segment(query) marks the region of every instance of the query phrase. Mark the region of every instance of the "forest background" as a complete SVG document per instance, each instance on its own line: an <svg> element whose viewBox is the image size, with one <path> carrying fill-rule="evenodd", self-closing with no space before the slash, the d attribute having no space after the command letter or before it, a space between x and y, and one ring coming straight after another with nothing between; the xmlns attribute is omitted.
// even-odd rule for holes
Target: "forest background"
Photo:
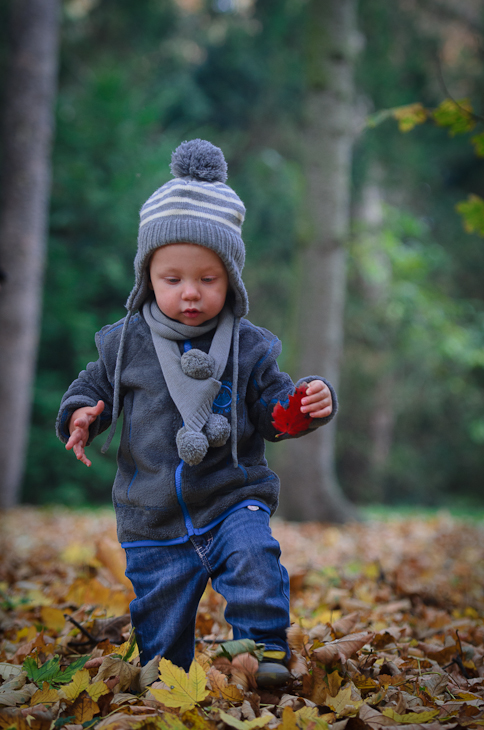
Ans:
<svg viewBox="0 0 484 730"><path fill-rule="evenodd" d="M305 214L306 179L303 157L308 82L306 49L310 46L309 2L302 0L176 0L65 0L62 5L61 41L48 246L41 336L22 499L35 504L56 502L72 506L109 502L115 463L115 448L104 458L92 447L93 468L83 469L55 438L53 426L60 399L71 380L96 356L93 335L102 325L121 319L132 282L139 207L167 177L171 151L183 140L201 136L222 147L228 161L229 183L245 202L248 213L244 230L248 258L244 275L250 298L250 320L275 332L285 344L279 364L297 378L297 294L308 275L297 256L310 237ZM354 503L482 506L484 423L484 243L477 233L466 232L455 206L471 193L484 196L483 164L470 143L474 128L455 135L429 121L404 134L392 118L372 128L366 120L378 111L419 102L434 110L448 97L472 100L479 131L483 82L483 3L479 0L360 0L354 37L353 147L350 198L352 227L345 241L344 336L339 390L340 406L336 436L336 469L343 492ZM7 23L1 22L1 67L4 72L8 62ZM269 460L277 470L285 444L269 448ZM0 5L1 21L6 20L9 3Z"/></svg>

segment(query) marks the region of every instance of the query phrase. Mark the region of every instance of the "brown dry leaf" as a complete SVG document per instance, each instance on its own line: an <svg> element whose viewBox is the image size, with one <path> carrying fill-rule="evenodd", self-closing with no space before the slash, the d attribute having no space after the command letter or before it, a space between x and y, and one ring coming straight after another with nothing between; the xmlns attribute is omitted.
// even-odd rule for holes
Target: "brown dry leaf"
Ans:
<svg viewBox="0 0 484 730"><path fill-rule="evenodd" d="M290 659L288 663L288 667L292 675L296 678L300 678L309 673L308 665L306 659L300 655L293 652Z"/></svg>
<svg viewBox="0 0 484 730"><path fill-rule="evenodd" d="M8 683L4 683L0 688L0 706L13 707L17 705L22 705L27 702L34 694L37 690L36 684L25 684L25 677L20 678L16 678Z"/></svg>
<svg viewBox="0 0 484 730"><path fill-rule="evenodd" d="M324 705L326 697L328 693L328 686L326 680L327 675L325 670L315 665L312 669L311 676L304 677L304 680L312 680L312 686L310 683L307 687L303 681L303 688L304 696L310 696L311 701L318 705Z"/></svg>
<svg viewBox="0 0 484 730"><path fill-rule="evenodd" d="M392 719L381 714L382 713L366 704L363 704L358 711L358 717L372 729L370 730L380 730L380 728L392 726L394 727L398 724Z"/></svg>
<svg viewBox="0 0 484 730"><path fill-rule="evenodd" d="M309 639L303 630L300 625L293 623L286 631L288 644L291 649L301 654L305 651L305 645Z"/></svg>
<svg viewBox="0 0 484 730"><path fill-rule="evenodd" d="M55 642L52 637L44 635L43 629L34 639L20 646L15 653L12 659L13 664L22 664L27 656L42 653L47 655L54 652Z"/></svg>
<svg viewBox="0 0 484 730"><path fill-rule="evenodd" d="M350 634L343 638L332 641L322 647L313 650L314 657L325 664L329 664L336 660L340 660L343 663L365 645L373 640L374 632L358 632L360 633Z"/></svg>
<svg viewBox="0 0 484 730"><path fill-rule="evenodd" d="M257 659L249 653L243 653L234 658L231 663L232 667L231 672L234 683L242 686L245 691L257 688L256 675L259 666Z"/></svg>
<svg viewBox="0 0 484 730"><path fill-rule="evenodd" d="M227 677L213 666L209 670L207 676L210 682L210 685L212 689L210 694L215 697L223 699L232 702L242 701L244 698L243 692L234 684L228 684Z"/></svg>
<svg viewBox="0 0 484 730"><path fill-rule="evenodd" d="M82 724L92 720L94 716L99 713L99 706L87 695L82 694L72 705L69 705L69 710L75 717L77 722Z"/></svg>
<svg viewBox="0 0 484 730"><path fill-rule="evenodd" d="M253 692L245 672L237 678L238 669L227 660L216 660L212 665L232 680L218 677L224 690L231 693L234 681L245 681L247 690L237 690L238 700L213 699L223 707L234 706L235 718L246 728L248 722L268 717L268 725L277 730L327 730L342 730L364 696L365 703L348 725L355 730L403 727L407 730L451 730L456 726L478 730L484 729L484 532L482 524L459 521L444 513L430 518L392 519L342 527L275 522L274 533L281 543L282 559L295 583L304 572L304 579L290 607L297 632L290 667L293 673L292 695L281 700L279 692ZM76 515L66 510L48 513L24 507L10 512L7 520L0 515L0 586L11 609L0 608L0 695L26 689L28 680L20 667L27 654L41 667L54 654L60 654L63 670L80 652L90 652L93 658L84 668L93 679L75 701L62 700L62 715L67 717L84 696L95 701L99 709L92 720L113 730L134 729L141 721L145 730L216 730L217 719L209 720L195 708L188 719L164 711L148 696L124 695L116 675L98 681L94 676L108 654L117 654L129 631L128 600L129 591L113 561L120 557L116 543L103 542L104 556L96 560L92 548L79 550L75 561L69 547L75 534L78 546L96 545L100 535L116 540L113 516ZM2 705L0 729L11 726L34 730L48 730L59 716L58 702L48 704L56 691L46 687L45 703L19 709ZM224 600L210 588L202 600L199 623L213 634L204 643L228 639L229 628L224 621ZM362 645L341 668L348 651L342 643L357 633L375 634L369 654ZM316 701L320 707L338 697L339 718L332 712L320 717L313 711L300 713L299 704ZM85 638L63 614L68 604L72 617L95 636L109 640L79 649ZM141 673L136 659L117 665L126 667L131 689L141 692ZM112 688L125 706L113 716ZM44 692L32 684L25 705L36 692L35 703ZM207 672L210 664L197 649L198 662ZM320 656L329 651L334 663L323 662ZM283 703L293 704L299 714L292 712ZM435 718L424 714L440 709ZM347 684L338 687L340 675ZM156 676L153 671L143 686Z"/></svg>
<svg viewBox="0 0 484 730"><path fill-rule="evenodd" d="M118 542L104 535L96 541L96 559L100 561L113 575L117 582L128 588L130 592L134 594L131 582L125 575L126 567L126 562L125 553Z"/></svg>
<svg viewBox="0 0 484 730"><path fill-rule="evenodd" d="M361 674L353 678L353 681L355 685L360 692L365 693L373 691L379 688L378 682L373 679L362 674Z"/></svg>
<svg viewBox="0 0 484 730"><path fill-rule="evenodd" d="M94 682L116 678L117 681L113 688L114 693L126 690L130 687L131 683L137 679L140 672L140 668L136 667L120 658L113 656L105 656L97 674L94 679Z"/></svg>
<svg viewBox="0 0 484 730"><path fill-rule="evenodd" d="M353 631L359 620L360 615L358 612L354 612L343 617L336 621L332 624L334 632L338 638L345 636Z"/></svg>

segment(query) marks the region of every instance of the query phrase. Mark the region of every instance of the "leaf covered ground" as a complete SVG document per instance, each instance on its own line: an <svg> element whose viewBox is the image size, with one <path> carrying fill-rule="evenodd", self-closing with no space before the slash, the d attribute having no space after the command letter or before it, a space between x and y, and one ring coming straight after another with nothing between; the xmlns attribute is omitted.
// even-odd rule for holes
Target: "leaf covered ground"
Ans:
<svg viewBox="0 0 484 730"><path fill-rule="evenodd" d="M23 508L0 517L0 730L14 727L35 730L96 728L101 729L231 730L266 727L284 730L378 730L403 725L408 729L449 730L484 726L484 529L477 523L458 521L444 513L432 518L389 519L339 527L274 521L273 530L282 547L283 560L291 575L293 624L290 629L292 682L278 691L257 689L254 678L260 646L231 643L222 599L209 588L204 595L197 618L197 655L188 674L161 658L141 669L127 611L133 594L124 574L124 556L116 541L113 515L109 512L81 513Z"/></svg>

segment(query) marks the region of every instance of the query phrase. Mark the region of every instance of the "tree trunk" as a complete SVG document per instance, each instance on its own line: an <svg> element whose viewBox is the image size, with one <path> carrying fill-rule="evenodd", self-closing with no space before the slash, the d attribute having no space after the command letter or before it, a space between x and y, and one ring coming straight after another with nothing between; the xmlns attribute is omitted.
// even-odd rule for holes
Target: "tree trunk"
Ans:
<svg viewBox="0 0 484 730"><path fill-rule="evenodd" d="M11 0L11 46L4 104L3 135L3 162L0 213L0 268L4 276L0 296L0 508L7 508L16 504L19 496L27 438L40 323L42 282L45 256L48 206L50 186L50 155L53 130L53 106L56 92L58 33L60 6L59 0Z"/></svg>
<svg viewBox="0 0 484 730"><path fill-rule="evenodd" d="M323 374L338 388L343 337L343 317L346 280L345 243L349 235L351 162L351 152L354 135L353 63L357 48L356 13L356 0L311 0L308 6L307 62L308 76L308 95L306 105L306 126L303 137L307 191L307 219L311 227L310 240L300 253L300 287L298 303L296 359L293 376ZM285 443L281 476L281 514L289 519L343 522L356 516L356 510L344 496L338 484L335 469L335 447L336 421L312 435Z"/></svg>

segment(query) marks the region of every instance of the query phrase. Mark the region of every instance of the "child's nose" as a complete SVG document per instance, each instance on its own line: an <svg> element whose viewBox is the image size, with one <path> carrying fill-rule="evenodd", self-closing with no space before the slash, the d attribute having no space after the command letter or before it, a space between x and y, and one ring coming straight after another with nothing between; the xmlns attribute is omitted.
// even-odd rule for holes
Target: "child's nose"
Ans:
<svg viewBox="0 0 484 730"><path fill-rule="evenodd" d="M195 284L187 283L184 288L182 295L184 300L189 300L191 301L200 299L200 293L197 286Z"/></svg>

